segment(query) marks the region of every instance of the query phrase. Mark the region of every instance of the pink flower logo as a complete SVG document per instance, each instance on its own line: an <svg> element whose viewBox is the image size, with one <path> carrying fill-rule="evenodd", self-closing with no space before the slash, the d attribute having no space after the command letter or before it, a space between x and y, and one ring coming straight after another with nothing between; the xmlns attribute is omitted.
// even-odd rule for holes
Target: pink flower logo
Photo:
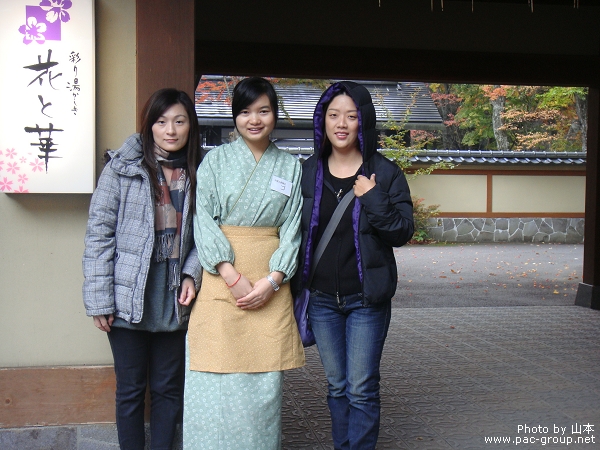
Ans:
<svg viewBox="0 0 600 450"><path fill-rule="evenodd" d="M44 11L47 11L46 16L46 20L51 23L53 23L59 19L63 22L68 22L70 19L70 15L66 10L71 8L72 4L71 0L42 0L39 5Z"/></svg>
<svg viewBox="0 0 600 450"><path fill-rule="evenodd" d="M17 188L19 189L14 190L15 193L28 193L30 192L26 189L25 189L23 185L21 185Z"/></svg>
<svg viewBox="0 0 600 450"><path fill-rule="evenodd" d="M24 183L28 181L28 179L27 175L23 174L20 174L18 177L19 184L20 183Z"/></svg>
<svg viewBox="0 0 600 450"><path fill-rule="evenodd" d="M37 18L33 17L27 17L27 24L19 26L19 32L24 35L23 42L25 44L29 44L34 41L38 42L39 45L45 42L45 36L44 34L47 30L47 26L45 22L38 23Z"/></svg>
<svg viewBox="0 0 600 450"><path fill-rule="evenodd" d="M25 157L21 157L20 160L20 161L22 164L26 163L26 159Z"/></svg>
<svg viewBox="0 0 600 450"><path fill-rule="evenodd" d="M13 147L13 149L6 149L5 153L6 157L13 159L16 155L16 152Z"/></svg>
<svg viewBox="0 0 600 450"><path fill-rule="evenodd" d="M8 163L7 166L6 171L11 173L14 174L18 171L20 170L19 167L16 162L12 163Z"/></svg>
<svg viewBox="0 0 600 450"><path fill-rule="evenodd" d="M13 181L8 180L5 176L3 180L4 181L0 181L0 190L4 192L13 190L12 189L11 186L13 183Z"/></svg>
<svg viewBox="0 0 600 450"><path fill-rule="evenodd" d="M42 161L38 159L33 162L29 163L30 166L32 166L32 171L35 172L38 170L41 172L43 171L44 165Z"/></svg>

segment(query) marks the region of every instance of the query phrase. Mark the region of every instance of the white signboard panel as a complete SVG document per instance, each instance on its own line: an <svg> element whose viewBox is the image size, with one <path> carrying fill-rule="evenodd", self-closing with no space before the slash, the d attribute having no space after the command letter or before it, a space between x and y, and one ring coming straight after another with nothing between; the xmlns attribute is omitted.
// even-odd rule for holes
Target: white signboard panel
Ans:
<svg viewBox="0 0 600 450"><path fill-rule="evenodd" d="M11 0L0 3L0 193L92 193L94 184L95 126L95 58L93 0L39 0L35 1Z"/></svg>

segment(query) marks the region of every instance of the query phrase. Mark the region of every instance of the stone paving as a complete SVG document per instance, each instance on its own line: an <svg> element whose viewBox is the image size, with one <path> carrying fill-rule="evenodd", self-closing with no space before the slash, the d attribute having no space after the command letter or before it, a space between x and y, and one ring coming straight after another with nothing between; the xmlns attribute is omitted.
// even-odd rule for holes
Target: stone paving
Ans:
<svg viewBox="0 0 600 450"><path fill-rule="evenodd" d="M392 322L382 361L382 419L378 449L458 449L513 448L518 441L527 448L561 448L600 449L600 312L575 306L528 307L402 308L393 309ZM285 449L332 449L323 372L316 349L310 348L307 353L308 362L305 368L286 373L283 420ZM509 443L486 443L486 438L508 438ZM588 444L576 444L578 438L588 439ZM526 445L526 439L538 439Z"/></svg>
<svg viewBox="0 0 600 450"><path fill-rule="evenodd" d="M397 250L400 280L399 289L393 303L392 320L382 362L382 417L378 449L505 449L523 446L530 449L600 449L600 312L572 305L581 275L583 248L578 245L496 245L405 247ZM283 449L332 449L324 373L315 346L307 349L307 365L285 373L283 416ZM0 431L0 449L106 450L118 448L114 424L33 428Z"/></svg>
<svg viewBox="0 0 600 450"><path fill-rule="evenodd" d="M570 306L574 304L583 269L583 245L549 244L504 244L477 244L410 246L395 249L399 280L398 288L393 303L394 307L419 308L451 307L526 306Z"/></svg>

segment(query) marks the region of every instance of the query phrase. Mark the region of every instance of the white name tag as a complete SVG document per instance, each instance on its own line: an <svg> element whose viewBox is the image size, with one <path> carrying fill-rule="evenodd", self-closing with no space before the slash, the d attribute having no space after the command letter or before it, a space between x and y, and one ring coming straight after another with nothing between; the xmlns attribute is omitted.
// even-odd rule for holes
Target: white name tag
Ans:
<svg viewBox="0 0 600 450"><path fill-rule="evenodd" d="M291 195L292 183L276 176L273 176L272 179L271 186L270 186L272 190L279 192L289 197Z"/></svg>

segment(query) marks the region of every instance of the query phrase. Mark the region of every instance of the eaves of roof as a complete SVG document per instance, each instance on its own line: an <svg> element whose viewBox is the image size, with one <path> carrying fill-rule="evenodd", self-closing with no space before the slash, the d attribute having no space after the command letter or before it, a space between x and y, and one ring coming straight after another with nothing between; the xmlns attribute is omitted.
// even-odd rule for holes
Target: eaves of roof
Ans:
<svg viewBox="0 0 600 450"><path fill-rule="evenodd" d="M430 163L444 162L463 165L468 164L484 164L507 165L523 164L532 165L585 165L586 161L586 152L558 152L536 151L494 151L472 150L427 150L419 153L411 158L412 162L429 164Z"/></svg>
<svg viewBox="0 0 600 450"><path fill-rule="evenodd" d="M425 150L410 158L413 163L434 164L432 163L442 162L465 165L546 165L568 165L581 166L586 164L586 152L557 152L535 151L494 151L472 150ZM314 147L277 146L282 150L286 151L291 154L307 157L311 156L314 152ZM209 150L215 147L208 147L205 149Z"/></svg>

